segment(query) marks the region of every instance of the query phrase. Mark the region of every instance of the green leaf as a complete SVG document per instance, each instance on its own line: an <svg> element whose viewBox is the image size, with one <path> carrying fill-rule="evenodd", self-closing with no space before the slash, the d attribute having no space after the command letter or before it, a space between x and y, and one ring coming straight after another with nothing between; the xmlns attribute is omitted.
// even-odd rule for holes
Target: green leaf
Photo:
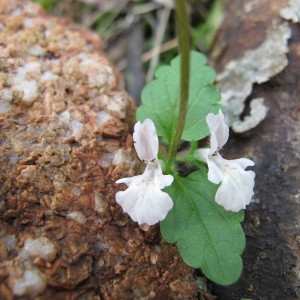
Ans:
<svg viewBox="0 0 300 300"><path fill-rule="evenodd" d="M210 49L217 31L222 24L224 7L224 0L214 0L209 11L207 16L205 22L200 24L192 29L193 30L192 37L192 41L195 46L204 48L204 49L208 50Z"/></svg>
<svg viewBox="0 0 300 300"><path fill-rule="evenodd" d="M166 138L169 144L173 142L174 134L177 125L179 104L180 70L179 62L180 57L177 57L171 61L171 66L158 67L155 76L157 77L143 89L142 96L142 103L137 112L137 119L142 122L147 118L152 119L156 127L158 135ZM207 61L204 55L193 51L191 54L191 65L190 84L188 104L188 110L184 129L182 139L188 141L199 140L205 137L210 133L206 122L206 115L211 112L217 113L222 106L217 102L220 100L220 94L213 85L215 78L215 71L211 68L205 65Z"/></svg>
<svg viewBox="0 0 300 300"><path fill-rule="evenodd" d="M55 4L58 3L59 0L32 0L32 2L38 3L40 5L48 12L51 12L54 8Z"/></svg>
<svg viewBox="0 0 300 300"><path fill-rule="evenodd" d="M187 177L176 176L173 184L164 190L170 195L174 203L172 210L168 213L167 218L161 222L161 232L164 239L169 243L173 243L177 242L178 249L184 261L189 265L195 268L201 268L204 274L211 280L222 285L228 285L233 283L238 280L243 267L241 255L245 247L245 237L240 223L243 219L243 211L236 213L227 211L221 206L216 203L214 199L218 186L208 181L206 177L200 172L196 171L191 174Z"/></svg>

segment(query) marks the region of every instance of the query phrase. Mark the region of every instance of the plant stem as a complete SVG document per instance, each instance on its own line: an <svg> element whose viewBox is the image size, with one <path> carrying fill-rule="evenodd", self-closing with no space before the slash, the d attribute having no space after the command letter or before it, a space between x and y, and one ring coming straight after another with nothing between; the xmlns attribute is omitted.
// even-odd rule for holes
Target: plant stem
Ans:
<svg viewBox="0 0 300 300"><path fill-rule="evenodd" d="M177 152L183 131L185 123L187 113L189 92L189 86L190 64L190 50L189 27L187 9L185 0L175 0L175 11L177 26L178 35L178 39L180 58L180 100L178 116L178 122L175 131L173 143L170 148L168 154L170 158L175 157Z"/></svg>

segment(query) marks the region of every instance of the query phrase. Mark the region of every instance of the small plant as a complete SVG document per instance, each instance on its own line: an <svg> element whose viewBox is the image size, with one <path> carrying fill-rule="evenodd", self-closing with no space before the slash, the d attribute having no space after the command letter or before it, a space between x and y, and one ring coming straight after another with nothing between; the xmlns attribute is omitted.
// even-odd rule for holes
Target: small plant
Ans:
<svg viewBox="0 0 300 300"><path fill-rule="evenodd" d="M221 156L220 151L229 138L229 127L224 123L223 107L219 104L220 94L214 86L215 71L206 65L206 58L200 53L189 51L187 15L184 0L175 0L175 9L178 26L178 35L180 55L171 61L171 65L158 68L155 79L145 87L142 93L142 103L137 112L139 122L135 125L133 137L138 156L147 165L144 174L121 179L116 183L124 183L129 187L124 191L119 191L116 195L116 200L135 222L151 225L160 222L162 236L169 243L177 243L178 249L185 262L192 267L201 268L203 272L210 280L223 285L233 284L239 277L242 270L242 262L241 255L245 247L245 237L240 223L243 219L243 209L250 203L253 193L255 172L246 170L246 167L255 165L251 160L244 158L233 160L226 160ZM193 165L198 169L185 177L181 176L177 166L181 163ZM198 141L210 136L210 142L207 148L198 148ZM189 142L189 150L181 152L177 152L181 140ZM159 140L167 150L166 155L159 151Z"/></svg>

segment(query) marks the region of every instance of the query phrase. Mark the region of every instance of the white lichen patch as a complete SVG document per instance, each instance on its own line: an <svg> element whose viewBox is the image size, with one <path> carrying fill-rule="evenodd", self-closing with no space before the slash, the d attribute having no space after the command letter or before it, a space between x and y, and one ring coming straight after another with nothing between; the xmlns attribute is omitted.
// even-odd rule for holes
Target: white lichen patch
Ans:
<svg viewBox="0 0 300 300"><path fill-rule="evenodd" d="M13 93L18 93L19 97L24 104L29 105L33 103L37 99L38 95L38 81L34 78L40 75L40 64L37 62L30 62L21 67L17 68L17 73L11 80L11 89Z"/></svg>
<svg viewBox="0 0 300 300"><path fill-rule="evenodd" d="M40 8L38 7L40 6L34 5L34 4L30 2L26 2L24 5L23 9L25 9L23 10L29 14L35 15L38 14Z"/></svg>
<svg viewBox="0 0 300 300"><path fill-rule="evenodd" d="M264 99L262 98L256 98L251 101L250 106L250 115L246 116L243 121L237 120L234 124L234 128L235 132L244 132L253 128L257 126L260 122L262 120L266 117L268 109L264 104Z"/></svg>
<svg viewBox="0 0 300 300"><path fill-rule="evenodd" d="M17 240L15 236L13 235L5 235L3 239L4 243L7 248L7 249L11 250L15 250L17 247Z"/></svg>
<svg viewBox="0 0 300 300"><path fill-rule="evenodd" d="M34 26L34 19L32 18L25 18L23 22L23 27L26 28L30 28Z"/></svg>
<svg viewBox="0 0 300 300"><path fill-rule="evenodd" d="M101 98L101 102L104 107L106 111L110 112L111 114L120 118L120 119L124 119L125 118L128 107L128 102L127 95L124 95L126 94L120 92L116 92L110 97L104 94Z"/></svg>
<svg viewBox="0 0 300 300"><path fill-rule="evenodd" d="M71 211L73 212L69 212L66 216L66 219L71 220L73 220L79 223L80 224L85 224L87 220L87 219L81 212L77 211Z"/></svg>
<svg viewBox="0 0 300 300"><path fill-rule="evenodd" d="M217 76L217 85L220 90L222 96L221 103L226 107L225 114L226 123L236 132L244 132L254 127L264 119L268 110L264 105L262 100L256 101L252 104L252 113L243 121L240 120L240 116L244 110L244 102L251 93L254 83L262 83L267 81L272 77L282 71L287 65L286 53L288 52L287 41L291 35L291 31L287 22L277 26L273 24L268 30L266 39L257 49L246 51L244 56L240 59L231 61L227 64L223 72ZM258 109L253 107L258 104Z"/></svg>
<svg viewBox="0 0 300 300"><path fill-rule="evenodd" d="M291 20L294 23L299 23L300 21L300 0L290 0L289 5L290 6L285 7L280 10L280 16L287 20Z"/></svg>
<svg viewBox="0 0 300 300"><path fill-rule="evenodd" d="M107 203L103 198L103 195L99 193L97 195L96 193L94 197L95 201L95 211L99 213L103 213L107 211L108 204Z"/></svg>
<svg viewBox="0 0 300 300"><path fill-rule="evenodd" d="M21 278L13 278L11 282L11 284L13 287L13 294L17 296L29 296L31 299L35 297L40 293L44 291L46 287L46 281L45 277L38 269L34 268L28 270L26 270Z"/></svg>
<svg viewBox="0 0 300 300"><path fill-rule="evenodd" d="M99 165L104 168L105 168L109 167L112 163L112 161L114 157L115 154L113 153L102 153L99 161Z"/></svg>
<svg viewBox="0 0 300 300"><path fill-rule="evenodd" d="M81 192L79 188L74 186L73 188L72 186L72 190L71 190L73 195L80 196Z"/></svg>
<svg viewBox="0 0 300 300"><path fill-rule="evenodd" d="M52 73L48 71L44 73L43 73L41 77L41 81L47 81L54 80L60 77L58 76L57 75Z"/></svg>
<svg viewBox="0 0 300 300"><path fill-rule="evenodd" d="M72 117L69 111L64 111L58 116L58 120L60 124L65 124L68 128L69 129L68 136L65 137L73 137L77 140L80 140L82 133L84 129L84 124L72 118Z"/></svg>
<svg viewBox="0 0 300 300"><path fill-rule="evenodd" d="M110 166L111 165L115 165L115 166L119 165L124 164L131 167L135 162L133 161L131 156L126 150L122 149L119 149L111 153L102 153L102 154L99 161L99 165L104 168L106 168Z"/></svg>
<svg viewBox="0 0 300 300"><path fill-rule="evenodd" d="M100 129L102 132L104 127L104 126L111 117L112 117L111 114L110 114L105 111L101 111L97 113L97 116L96 123Z"/></svg>
<svg viewBox="0 0 300 300"><path fill-rule="evenodd" d="M7 89L2 89L4 90L0 90L0 113L1 113L5 114L9 112L11 108L11 102L13 98L11 90Z"/></svg>
<svg viewBox="0 0 300 300"><path fill-rule="evenodd" d="M130 165L132 163L132 159L130 155L123 149L118 149L115 153L114 157L113 158L112 163L113 165L126 164Z"/></svg>
<svg viewBox="0 0 300 300"><path fill-rule="evenodd" d="M70 124L71 126L72 135L74 136L76 140L79 140L81 136L81 134L84 128L84 124L83 124L80 122L76 120L71 120Z"/></svg>
<svg viewBox="0 0 300 300"><path fill-rule="evenodd" d="M35 239L27 238L24 245L19 254L20 258L26 259L33 258L33 259L38 257L46 261L51 262L55 259L57 252L55 246L48 238L44 237L42 237Z"/></svg>
<svg viewBox="0 0 300 300"><path fill-rule="evenodd" d="M35 45L33 46L28 49L28 53L33 56L37 56L36 57L44 55L45 51L45 49L44 49L39 45Z"/></svg>
<svg viewBox="0 0 300 300"><path fill-rule="evenodd" d="M92 87L97 88L101 88L106 85L110 85L115 83L115 76L114 76L112 68L110 66L101 64L98 60L94 59L92 56L88 55L85 53L81 53L78 55L80 60L79 68L81 72L88 75L88 84Z"/></svg>

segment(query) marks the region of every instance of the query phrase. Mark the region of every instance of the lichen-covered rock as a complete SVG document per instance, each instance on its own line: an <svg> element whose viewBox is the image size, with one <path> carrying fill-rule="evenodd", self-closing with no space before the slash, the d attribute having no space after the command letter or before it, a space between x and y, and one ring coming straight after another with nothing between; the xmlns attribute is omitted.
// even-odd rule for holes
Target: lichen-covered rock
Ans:
<svg viewBox="0 0 300 300"><path fill-rule="evenodd" d="M273 1L272 4L256 1L241 1L236 3L234 9L229 13L225 10L225 17L227 24L226 35L221 29L219 33L219 39L214 48L212 55L215 61L218 61L217 68L222 70L217 77L217 86L220 90L222 97L221 102L225 107L225 114L226 122L235 132L240 133L247 131L257 126L266 117L268 109L261 97L253 99L251 99L250 110L245 119L243 115L247 101L253 90L254 85L266 82L276 75L283 71L288 64L288 41L292 34L292 32L287 22L279 16L282 8L287 0ZM233 16L238 16L240 19L238 23Z"/></svg>
<svg viewBox="0 0 300 300"><path fill-rule="evenodd" d="M233 135L223 151L230 157L250 157L255 163L256 181L253 202L247 208L243 225L246 236L246 248L243 254L244 268L242 276L237 283L229 287L213 286L213 293L223 300L242 299L300 299L300 230L300 192L299 188L300 176L300 108L299 104L300 84L300 24L295 24L282 18L283 12L288 13L294 23L293 15L300 15L295 1L285 0L231 0L226 2L224 19L216 40L216 49L221 46L224 51L218 51L219 55L214 57L215 66L224 74L230 69L243 67L235 73L242 72L249 77L249 72L253 74L256 82L249 91L248 104L250 99L264 99L264 103L268 108L268 114L263 122L243 135ZM244 92L245 76L229 76L222 82L230 89ZM260 106L251 101L250 110L255 108L255 114L259 114ZM249 107L244 112L243 117L249 115ZM260 55L254 60L254 54ZM292 38L286 40L290 33ZM243 120L248 123L247 116ZM276 30L272 30L277 23ZM232 61L237 62L232 66Z"/></svg>
<svg viewBox="0 0 300 300"><path fill-rule="evenodd" d="M168 245L161 239L157 225L151 228L139 227L125 215L115 201L114 196L119 187L113 183L118 179L134 175L141 168L132 147L131 131L134 120L135 109L133 102L123 88L121 77L102 52L100 40L93 34L80 28L75 28L63 20L48 16L36 5L22 0L0 1L0 194L0 299L12 299L19 297L26 299L116 299L197 299L198 288L191 269L182 262L175 246Z"/></svg>

